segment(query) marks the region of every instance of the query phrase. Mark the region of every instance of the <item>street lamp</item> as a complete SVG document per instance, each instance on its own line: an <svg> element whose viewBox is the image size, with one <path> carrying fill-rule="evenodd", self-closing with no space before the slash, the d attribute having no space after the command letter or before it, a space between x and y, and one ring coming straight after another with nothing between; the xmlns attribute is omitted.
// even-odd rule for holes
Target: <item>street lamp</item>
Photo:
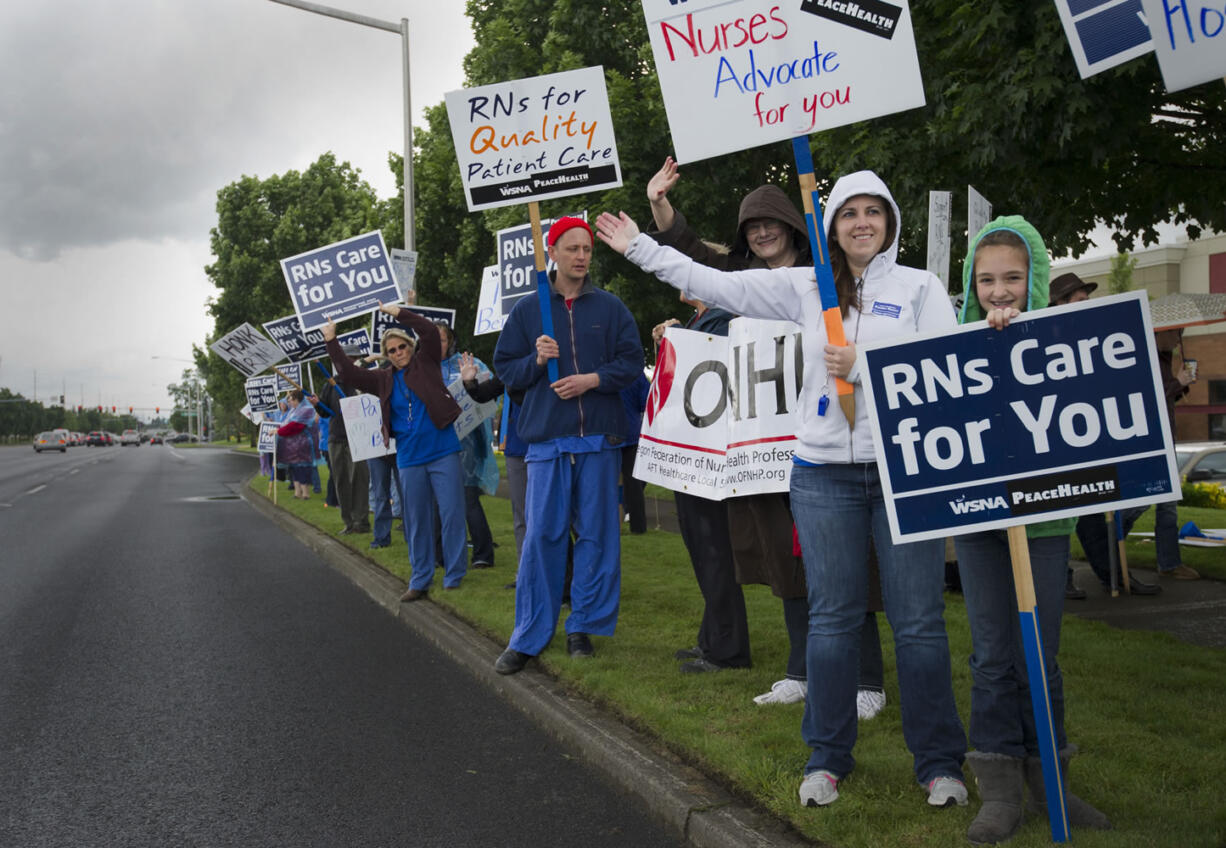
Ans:
<svg viewBox="0 0 1226 848"><path fill-rule="evenodd" d="M194 387L196 391L195 412L197 436L197 442L203 445L202 418L202 387L200 383L201 374L198 367L194 367L195 378L189 386L188 404L192 403L190 389ZM196 365L195 360L190 360L166 356L153 355L150 359L159 360L166 360L186 363ZM189 418L192 416L189 408Z"/></svg>
<svg viewBox="0 0 1226 848"><path fill-rule="evenodd" d="M408 18L401 18L398 24L301 0L270 0L277 3L313 13L399 34L402 38L404 101L404 160L403 173L404 191L405 249L414 250L415 227L414 212L414 191L412 161L412 122L410 78L409 27Z"/></svg>

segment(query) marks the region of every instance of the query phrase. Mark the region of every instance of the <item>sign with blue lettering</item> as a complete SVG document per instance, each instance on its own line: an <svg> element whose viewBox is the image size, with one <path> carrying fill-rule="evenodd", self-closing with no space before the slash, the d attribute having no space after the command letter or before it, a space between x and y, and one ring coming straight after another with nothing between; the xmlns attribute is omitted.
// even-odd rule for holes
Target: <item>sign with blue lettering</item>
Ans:
<svg viewBox="0 0 1226 848"><path fill-rule="evenodd" d="M278 394L286 393L293 389L303 387L303 383L301 371L301 364L295 363L278 367L274 376L276 380L276 390Z"/></svg>
<svg viewBox="0 0 1226 848"><path fill-rule="evenodd" d="M1148 308L1142 291L1024 314L1000 332L979 321L942 334L859 348L868 378L863 383L875 436L878 463L894 539L903 543L1178 499L1180 491Z"/></svg>
<svg viewBox="0 0 1226 848"><path fill-rule="evenodd" d="M503 316L509 315L519 298L536 292L537 279L535 265L535 257L531 222L497 231L496 235L501 307ZM556 219L541 220L542 235L546 234ZM546 257L546 272L552 272L556 266L554 262ZM587 211L568 216L587 220Z"/></svg>
<svg viewBox="0 0 1226 848"><path fill-rule="evenodd" d="M1141 0L1055 0L1071 51L1080 75L1083 79L1152 51L1154 46Z"/></svg>
<svg viewBox="0 0 1226 848"><path fill-rule="evenodd" d="M382 353L381 341L383 334L386 329L394 327L405 331L414 339L417 335L412 329L396 321L393 317L382 311L376 311L373 316L371 329L372 349L374 353ZM437 324L443 323L455 330L455 309L412 305L401 307L423 316Z"/></svg>
<svg viewBox="0 0 1226 848"><path fill-rule="evenodd" d="M303 330L310 330L323 326L330 319L339 322L345 318L370 312L378 308L381 302L396 302L400 295L381 232L375 231L281 260L281 268Z"/></svg>
<svg viewBox="0 0 1226 848"><path fill-rule="evenodd" d="M284 353L289 362L297 363L310 361L327 356L321 331L315 330L303 332L297 315L291 315L264 323L263 328Z"/></svg>
<svg viewBox="0 0 1226 848"><path fill-rule="evenodd" d="M506 317L500 304L500 274L498 266L487 266L483 272L482 281L473 335L479 335L500 332Z"/></svg>
<svg viewBox="0 0 1226 848"><path fill-rule="evenodd" d="M278 422L261 422L259 429L257 447L257 452L263 454L275 454L277 431L280 425Z"/></svg>
<svg viewBox="0 0 1226 848"><path fill-rule="evenodd" d="M620 167L602 67L598 66L448 92L444 97L469 212L610 189L621 185Z"/></svg>
<svg viewBox="0 0 1226 848"><path fill-rule="evenodd" d="M1154 37L1154 47L1168 93L1226 76L1226 5L1220 0L1141 0Z"/></svg>
<svg viewBox="0 0 1226 848"><path fill-rule="evenodd" d="M275 375L259 376L246 380L244 386L251 413L275 412L278 408L278 393L277 384L279 378Z"/></svg>

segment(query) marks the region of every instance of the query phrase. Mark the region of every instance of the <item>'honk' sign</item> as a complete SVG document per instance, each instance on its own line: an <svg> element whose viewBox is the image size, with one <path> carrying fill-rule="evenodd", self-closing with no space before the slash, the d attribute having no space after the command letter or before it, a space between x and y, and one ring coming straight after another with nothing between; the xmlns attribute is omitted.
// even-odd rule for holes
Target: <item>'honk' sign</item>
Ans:
<svg viewBox="0 0 1226 848"><path fill-rule="evenodd" d="M924 95L907 0L799 0L787 4L765 0L641 0L678 162L704 159L925 105Z"/></svg>
<svg viewBox="0 0 1226 848"><path fill-rule="evenodd" d="M1141 292L1025 314L1000 332L979 321L940 336L862 347L878 461L895 540L908 541L1016 525L1175 499L1179 496L1170 435L1148 311Z"/></svg>
<svg viewBox="0 0 1226 848"><path fill-rule="evenodd" d="M374 231L282 260L281 266L302 331L307 331L323 326L330 319L338 322L345 318L370 312L378 308L380 303L395 303L401 296L380 231Z"/></svg>

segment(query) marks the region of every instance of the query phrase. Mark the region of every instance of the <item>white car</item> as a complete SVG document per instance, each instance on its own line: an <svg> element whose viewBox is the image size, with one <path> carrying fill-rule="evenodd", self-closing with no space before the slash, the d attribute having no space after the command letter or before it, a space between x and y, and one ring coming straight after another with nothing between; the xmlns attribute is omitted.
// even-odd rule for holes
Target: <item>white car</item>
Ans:
<svg viewBox="0 0 1226 848"><path fill-rule="evenodd" d="M1175 444L1176 464L1181 478L1190 483L1195 482L1211 483L1220 486L1226 485L1226 443L1220 442L1192 442Z"/></svg>
<svg viewBox="0 0 1226 848"><path fill-rule="evenodd" d="M138 431L133 429L125 429L121 437L121 445L126 446L131 445L136 446L140 446L140 437Z"/></svg>

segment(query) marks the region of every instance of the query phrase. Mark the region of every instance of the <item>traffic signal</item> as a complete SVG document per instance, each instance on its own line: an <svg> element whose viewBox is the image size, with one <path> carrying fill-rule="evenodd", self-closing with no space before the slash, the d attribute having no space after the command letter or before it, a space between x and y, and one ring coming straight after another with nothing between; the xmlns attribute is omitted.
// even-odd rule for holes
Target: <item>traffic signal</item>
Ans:
<svg viewBox="0 0 1226 848"><path fill-rule="evenodd" d="M103 412L103 408L100 404L97 408L99 413L101 413Z"/></svg>
<svg viewBox="0 0 1226 848"><path fill-rule="evenodd" d="M131 406L128 407L129 411L129 415L133 413L133 407Z"/></svg>
<svg viewBox="0 0 1226 848"><path fill-rule="evenodd" d="M111 408L113 415L116 411L116 406L112 404Z"/></svg>
<svg viewBox="0 0 1226 848"><path fill-rule="evenodd" d="M160 406L156 407L155 408L155 412L156 414L160 414Z"/></svg>

